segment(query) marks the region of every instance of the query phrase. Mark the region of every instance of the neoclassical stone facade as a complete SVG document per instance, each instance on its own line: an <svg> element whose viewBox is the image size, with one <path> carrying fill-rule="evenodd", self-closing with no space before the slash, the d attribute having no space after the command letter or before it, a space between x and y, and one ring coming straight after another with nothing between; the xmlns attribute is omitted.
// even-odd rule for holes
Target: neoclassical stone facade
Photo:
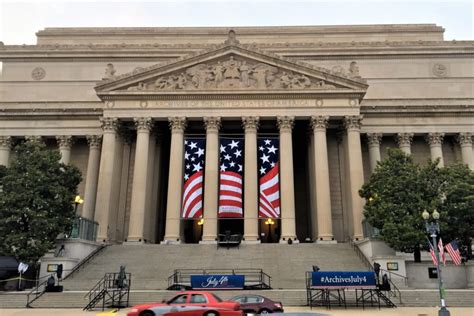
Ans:
<svg viewBox="0 0 474 316"><path fill-rule="evenodd" d="M3 64L0 85L0 164L8 165L12 155L12 144L21 139L41 141L61 152L62 162L76 165L83 172L84 180L79 189L85 200L77 215L99 222L98 241L141 243L214 242L219 234L227 230L243 234L246 242L310 241L332 242L363 238L363 201L358 194L358 190L390 147L398 147L420 162L440 157L440 166L462 161L474 169L472 137L474 130L474 104L473 41L443 41L443 28L435 25L374 25L370 26L337 26L224 28L48 28L37 33L38 44L19 46L0 44L0 59ZM219 138L238 135L244 140L243 219L218 219ZM258 137L279 138L281 217L268 230L258 213ZM181 218L183 179L184 140L188 135L206 138L203 201L203 222Z"/></svg>

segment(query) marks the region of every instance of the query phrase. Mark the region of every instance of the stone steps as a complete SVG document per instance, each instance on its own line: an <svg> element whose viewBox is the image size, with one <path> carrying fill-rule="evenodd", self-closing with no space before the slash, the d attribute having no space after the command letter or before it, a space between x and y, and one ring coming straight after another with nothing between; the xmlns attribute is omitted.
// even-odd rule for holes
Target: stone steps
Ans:
<svg viewBox="0 0 474 316"><path fill-rule="evenodd" d="M107 272L118 271L120 265L126 265L127 271L132 273L132 289L137 290L143 289L152 290L166 289L168 285L168 277L173 274L174 269L192 268L197 269L235 269L254 268L261 269L272 277L272 288L295 289L305 287L305 272L311 270L312 265L317 265L323 270L367 270L349 244L320 245L316 244L276 244L242 245L238 248L221 248L217 249L216 245L195 245L112 245L103 251L83 268L71 277L64 281L63 286L68 290L89 290Z"/></svg>

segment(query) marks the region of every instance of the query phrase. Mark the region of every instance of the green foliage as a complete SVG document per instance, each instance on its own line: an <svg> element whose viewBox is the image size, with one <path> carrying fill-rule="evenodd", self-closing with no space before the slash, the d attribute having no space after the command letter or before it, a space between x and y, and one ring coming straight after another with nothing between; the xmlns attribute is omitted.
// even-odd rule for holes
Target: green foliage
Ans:
<svg viewBox="0 0 474 316"><path fill-rule="evenodd" d="M0 231L0 253L13 256L24 262L35 262L54 246L55 238L61 233L67 232L70 228L75 215L73 203L74 198L77 193L77 187L81 180L81 175L78 169L70 165L60 164L60 153L56 150L48 150L43 144L32 142L27 142L15 146L15 158L9 168L0 170Z"/></svg>
<svg viewBox="0 0 474 316"><path fill-rule="evenodd" d="M424 210L438 209L441 203L441 196L444 180L441 170L437 166L437 161L429 162L424 167L413 162L412 158L398 149L391 149L388 154L388 158L378 164L374 172L367 183L365 183L359 193L367 201L364 210L364 215L369 223L380 230L381 239L397 251L412 252L421 244L426 245L426 236L424 224L421 214ZM440 208L441 220L446 220L446 215Z"/></svg>
<svg viewBox="0 0 474 316"><path fill-rule="evenodd" d="M447 221L448 225L444 225L441 229L442 235L445 242L458 238L461 246L468 250L470 258L471 253L469 252L472 238L474 234L473 228L474 226L474 172L467 167L469 166L462 164L453 164L443 169L443 174L445 181L445 200L441 208L447 215Z"/></svg>

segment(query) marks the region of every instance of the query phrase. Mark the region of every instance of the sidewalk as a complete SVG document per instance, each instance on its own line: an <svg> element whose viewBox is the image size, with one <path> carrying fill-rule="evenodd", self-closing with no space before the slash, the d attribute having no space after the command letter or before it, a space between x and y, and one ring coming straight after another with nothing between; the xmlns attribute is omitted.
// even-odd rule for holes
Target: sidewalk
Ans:
<svg viewBox="0 0 474 316"><path fill-rule="evenodd" d="M438 309L429 307L415 308L400 308L390 309L386 308L380 309L346 309L333 309L329 310L320 308L313 308L312 310L307 307L287 307L284 311L289 312L318 313L328 315L338 316L357 315L365 315L402 316L438 316ZM79 309L0 309L0 316L77 316L82 315L95 316L101 312L98 311L85 312ZM451 316L474 316L474 308L450 308ZM122 310L114 315L121 316L126 316L126 310Z"/></svg>

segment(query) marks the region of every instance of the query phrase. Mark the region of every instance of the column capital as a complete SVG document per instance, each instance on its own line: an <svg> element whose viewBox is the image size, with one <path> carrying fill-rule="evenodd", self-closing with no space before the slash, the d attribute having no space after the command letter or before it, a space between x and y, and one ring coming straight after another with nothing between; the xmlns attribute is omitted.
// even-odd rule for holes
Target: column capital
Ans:
<svg viewBox="0 0 474 316"><path fill-rule="evenodd" d="M408 146L412 143L414 135L413 133L398 133L395 138L399 146Z"/></svg>
<svg viewBox="0 0 474 316"><path fill-rule="evenodd" d="M291 131L294 125L294 116L277 116L277 125L281 132L282 131Z"/></svg>
<svg viewBox="0 0 474 316"><path fill-rule="evenodd" d="M472 146L472 140L473 134L468 132L463 132L465 133L460 133L456 136L456 140L461 146L465 145L468 146Z"/></svg>
<svg viewBox="0 0 474 316"><path fill-rule="evenodd" d="M11 136L0 136L0 147L7 147L11 149L12 144L12 140Z"/></svg>
<svg viewBox="0 0 474 316"><path fill-rule="evenodd" d="M379 146L381 142L383 134L381 133L367 133L367 138L369 146Z"/></svg>
<svg viewBox="0 0 474 316"><path fill-rule="evenodd" d="M203 119L206 130L207 131L215 131L215 132L219 131L219 130L221 126L221 117L204 117Z"/></svg>
<svg viewBox="0 0 474 316"><path fill-rule="evenodd" d="M430 146L441 145L443 142L444 137L444 133L439 133L435 132L437 133L429 133L426 137L425 136L426 140Z"/></svg>
<svg viewBox="0 0 474 316"><path fill-rule="evenodd" d="M246 117L242 117L242 125L245 131L246 130L254 130L256 131L259 127L259 117L257 116L254 117L250 116L244 116Z"/></svg>
<svg viewBox="0 0 474 316"><path fill-rule="evenodd" d="M101 143L102 137L101 135L87 135L86 138L90 148L93 149L91 148L97 149L101 147Z"/></svg>
<svg viewBox="0 0 474 316"><path fill-rule="evenodd" d="M137 130L137 132L144 131L150 132L152 130L154 123L153 125L153 120L149 117L137 117L133 119L134 121L135 126Z"/></svg>
<svg viewBox="0 0 474 316"><path fill-rule="evenodd" d="M187 117L169 117L168 119L169 123L169 127L171 128L173 132L176 131L184 132L185 129L187 125L186 118Z"/></svg>
<svg viewBox="0 0 474 316"><path fill-rule="evenodd" d="M314 131L319 130L321 130L325 131L327 129L329 121L329 116L311 116L310 121L311 126Z"/></svg>
<svg viewBox="0 0 474 316"><path fill-rule="evenodd" d="M360 130L361 124L363 117L362 115L356 115L354 116L345 116L344 119L344 125L347 130Z"/></svg>
<svg viewBox="0 0 474 316"><path fill-rule="evenodd" d="M42 141L42 136L32 135L26 135L25 137L26 141L30 142L41 143Z"/></svg>
<svg viewBox="0 0 474 316"><path fill-rule="evenodd" d="M107 117L101 117L100 119L102 131L110 131L117 132L117 131L119 127L119 122L117 118Z"/></svg>
<svg viewBox="0 0 474 316"><path fill-rule="evenodd" d="M58 142L58 147L61 149L71 149L74 141L72 136L68 135L58 135L60 136L56 136L57 144Z"/></svg>

